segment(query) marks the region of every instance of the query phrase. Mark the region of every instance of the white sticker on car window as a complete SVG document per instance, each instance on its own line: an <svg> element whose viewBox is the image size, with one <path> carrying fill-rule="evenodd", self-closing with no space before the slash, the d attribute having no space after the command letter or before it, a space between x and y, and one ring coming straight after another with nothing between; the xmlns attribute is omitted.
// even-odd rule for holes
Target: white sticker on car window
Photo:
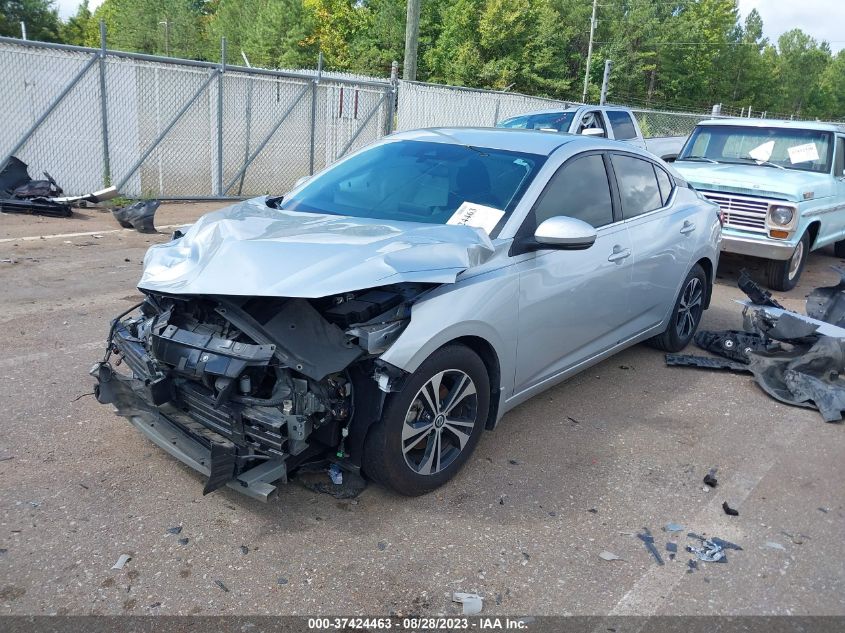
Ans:
<svg viewBox="0 0 845 633"><path fill-rule="evenodd" d="M819 154L815 143L808 143L800 145L787 148L791 164L796 164L806 162L819 161Z"/></svg>
<svg viewBox="0 0 845 633"><path fill-rule="evenodd" d="M755 160L762 162L769 161L774 149L775 141L768 141L749 151L748 155Z"/></svg>
<svg viewBox="0 0 845 633"><path fill-rule="evenodd" d="M462 225L481 228L489 235L504 215L504 211L491 207L470 202L464 201L446 223L450 225Z"/></svg>

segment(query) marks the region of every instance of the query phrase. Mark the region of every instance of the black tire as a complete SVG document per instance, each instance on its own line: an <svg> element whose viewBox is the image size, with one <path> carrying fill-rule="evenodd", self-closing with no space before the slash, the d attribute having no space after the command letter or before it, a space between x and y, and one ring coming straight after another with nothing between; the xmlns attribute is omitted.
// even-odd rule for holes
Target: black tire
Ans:
<svg viewBox="0 0 845 633"><path fill-rule="evenodd" d="M648 340L647 344L662 351L671 352L677 352L683 349L692 339L700 323L703 312L707 289L707 277L701 266L696 264L690 271L684 281L673 308L672 316L664 332Z"/></svg>
<svg viewBox="0 0 845 633"><path fill-rule="evenodd" d="M472 453L482 434L489 413L490 395L489 377L484 363L476 353L461 344L446 345L432 354L405 383L400 392L391 395L385 406L381 420L373 425L366 439L363 466L367 476L403 495L416 496L432 491L445 483L457 473ZM439 411L459 412L454 419L439 415L427 404L423 391L424 386L429 396L433 394L432 379L441 376L438 401L435 405ZM462 397L449 409L449 398L465 377L470 380L476 392ZM464 429L472 417L473 424L467 438L458 435L457 429ZM431 472L424 475L427 465ZM463 392L472 391L466 387Z"/></svg>
<svg viewBox="0 0 845 633"><path fill-rule="evenodd" d="M845 240L835 242L834 247L834 253L836 257L840 258L845 259Z"/></svg>
<svg viewBox="0 0 845 633"><path fill-rule="evenodd" d="M772 289L778 291L789 291L797 285L806 263L810 249L810 235L805 232L795 249L791 258L783 261L775 260L768 260L766 270L768 286Z"/></svg>

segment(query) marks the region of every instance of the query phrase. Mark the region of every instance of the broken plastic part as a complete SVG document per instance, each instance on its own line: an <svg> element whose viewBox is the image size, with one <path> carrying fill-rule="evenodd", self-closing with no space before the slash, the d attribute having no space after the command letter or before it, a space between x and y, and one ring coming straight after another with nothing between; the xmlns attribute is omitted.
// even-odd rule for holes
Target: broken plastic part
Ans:
<svg viewBox="0 0 845 633"><path fill-rule="evenodd" d="M636 535L644 544L647 549L655 559L658 565L664 565L664 562L661 557L660 554L654 544L654 539L649 530L644 527L644 532Z"/></svg>
<svg viewBox="0 0 845 633"><path fill-rule="evenodd" d="M606 561L610 561L621 560L619 556L611 552L607 551L603 551L598 554L600 558Z"/></svg>
<svg viewBox="0 0 845 633"><path fill-rule="evenodd" d="M805 309L806 314L811 317L841 327L845 327L845 269L833 268L842 278L836 286L820 287L813 290L807 298Z"/></svg>
<svg viewBox="0 0 845 633"><path fill-rule="evenodd" d="M482 611L483 603L483 598L477 594L472 593L454 592L452 596L453 602L461 603L463 607L463 615L468 616L476 615Z"/></svg>
<svg viewBox="0 0 845 633"><path fill-rule="evenodd" d="M111 210L113 214L120 225L125 228L133 228L137 231L143 233L155 233L157 232L154 226L154 217L157 210L161 203L157 200L140 200L128 206Z"/></svg>
<svg viewBox="0 0 845 633"><path fill-rule="evenodd" d="M126 563L131 560L131 556L125 554L121 554L115 564L110 568L116 570L122 570Z"/></svg>
<svg viewBox="0 0 845 633"><path fill-rule="evenodd" d="M722 508L725 514L731 516L739 516L739 512L735 509L731 508L727 502L726 500L722 505Z"/></svg>
<svg viewBox="0 0 845 633"><path fill-rule="evenodd" d="M749 298L755 305L775 307L783 309L782 305L772 298L772 295L752 280L749 273L746 269L742 269L738 282L738 286Z"/></svg>

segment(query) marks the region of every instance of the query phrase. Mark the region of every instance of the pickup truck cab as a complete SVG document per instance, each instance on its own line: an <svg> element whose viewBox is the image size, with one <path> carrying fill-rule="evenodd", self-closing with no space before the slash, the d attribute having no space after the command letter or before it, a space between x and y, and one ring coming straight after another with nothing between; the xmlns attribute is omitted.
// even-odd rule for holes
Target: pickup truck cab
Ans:
<svg viewBox="0 0 845 633"><path fill-rule="evenodd" d="M523 114L506 119L498 123L495 127L522 129L534 129L539 131L565 133L600 137L627 142L635 146L646 150L666 161L674 161L684 144L685 136L654 138L645 139L638 123L631 110L623 107L583 105L564 109L552 109Z"/></svg>
<svg viewBox="0 0 845 633"><path fill-rule="evenodd" d="M719 204L724 225L721 246L723 251L766 259L767 284L773 289L783 291L791 289L797 284L810 251L833 243L837 257L845 257L845 127L823 123L767 120L721 119L699 122L673 166L707 199Z"/></svg>

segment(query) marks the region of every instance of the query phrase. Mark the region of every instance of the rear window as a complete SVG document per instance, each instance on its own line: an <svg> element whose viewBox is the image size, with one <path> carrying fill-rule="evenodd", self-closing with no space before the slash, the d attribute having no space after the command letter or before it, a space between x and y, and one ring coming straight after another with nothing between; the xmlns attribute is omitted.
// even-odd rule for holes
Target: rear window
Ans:
<svg viewBox="0 0 845 633"><path fill-rule="evenodd" d="M627 140L637 138L637 132L630 115L627 112L610 110L606 112L607 116L610 121L615 139L620 140Z"/></svg>
<svg viewBox="0 0 845 633"><path fill-rule="evenodd" d="M661 208L663 204L660 190L655 172L651 162L634 157L614 154L612 160L621 199L623 218L628 219Z"/></svg>
<svg viewBox="0 0 845 633"><path fill-rule="evenodd" d="M517 129L552 130L559 132L568 132L574 117L574 112L554 112L552 113L547 113L528 115L523 115L507 119L499 123L497 127Z"/></svg>

